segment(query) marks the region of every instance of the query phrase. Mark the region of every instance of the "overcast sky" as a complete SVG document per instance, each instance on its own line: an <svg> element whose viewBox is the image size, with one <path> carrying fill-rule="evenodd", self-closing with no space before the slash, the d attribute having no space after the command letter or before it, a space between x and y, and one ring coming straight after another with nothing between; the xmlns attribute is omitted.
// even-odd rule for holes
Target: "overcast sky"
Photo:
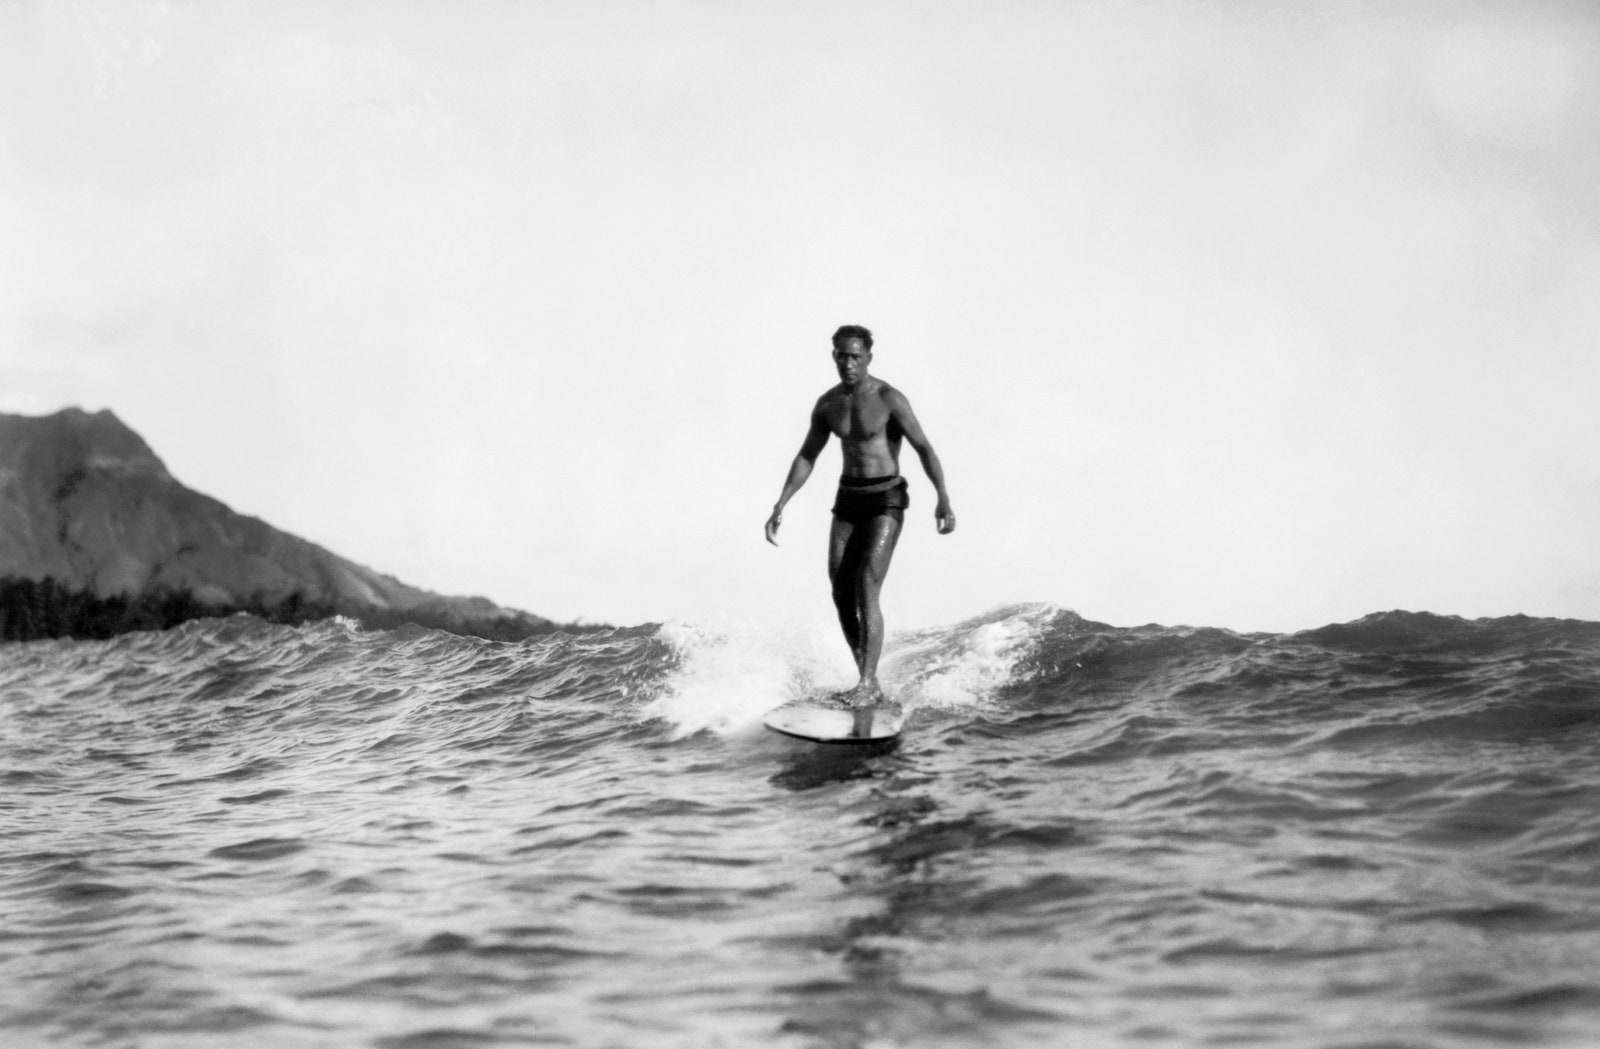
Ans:
<svg viewBox="0 0 1600 1049"><path fill-rule="evenodd" d="M891 628L951 622L1006 602L1049 601L1106 620L1294 630L1397 607L1477 617L1515 613L1600 619L1600 9L1591 3L817 2L11 2L0 2L0 411L110 408L146 438L182 482L364 564L442 593L479 593L547 616L620 622L826 613L825 544L838 444L788 510L780 549L760 537L816 397L834 381L827 337L841 323L867 324L878 337L873 370L907 393L943 460L960 530L936 536L931 488L908 450L913 506L884 598Z"/></svg>

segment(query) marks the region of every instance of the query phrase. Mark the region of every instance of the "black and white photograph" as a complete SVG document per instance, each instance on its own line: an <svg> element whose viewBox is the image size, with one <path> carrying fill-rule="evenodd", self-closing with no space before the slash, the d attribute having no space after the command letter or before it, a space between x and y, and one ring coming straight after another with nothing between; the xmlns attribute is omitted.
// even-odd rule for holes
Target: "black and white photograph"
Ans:
<svg viewBox="0 0 1600 1049"><path fill-rule="evenodd" d="M1597 1049L1600 1045L1600 2L1557 0L0 0L0 1045L10 1049L1057 1049Z"/></svg>

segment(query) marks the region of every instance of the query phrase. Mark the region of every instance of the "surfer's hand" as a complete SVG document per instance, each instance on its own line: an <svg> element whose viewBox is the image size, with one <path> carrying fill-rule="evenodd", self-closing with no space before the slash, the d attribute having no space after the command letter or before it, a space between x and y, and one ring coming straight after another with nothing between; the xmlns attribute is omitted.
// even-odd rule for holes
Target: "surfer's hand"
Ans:
<svg viewBox="0 0 1600 1049"><path fill-rule="evenodd" d="M940 499L935 511L936 525L939 534L948 534L954 531L956 524L955 516L947 500Z"/></svg>
<svg viewBox="0 0 1600 1049"><path fill-rule="evenodd" d="M775 508L765 525L765 539L774 546L778 545L776 537L782 521L782 513L780 509Z"/></svg>

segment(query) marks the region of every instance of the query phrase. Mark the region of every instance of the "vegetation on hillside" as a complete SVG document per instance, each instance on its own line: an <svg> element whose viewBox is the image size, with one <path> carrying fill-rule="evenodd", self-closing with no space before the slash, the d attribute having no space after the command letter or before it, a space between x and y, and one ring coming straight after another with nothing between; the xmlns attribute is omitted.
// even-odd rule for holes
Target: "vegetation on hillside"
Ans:
<svg viewBox="0 0 1600 1049"><path fill-rule="evenodd" d="M8 576L0 578L0 641L26 641L51 638L103 639L131 631L167 629L191 619L228 616L241 611L273 623L296 624L343 614L372 629L388 629L407 623L493 640L514 641L541 634L602 630L604 625L558 624L528 616L474 616L432 609L404 610L334 606L304 599L298 592L273 602L257 597L241 604L204 604L187 590L158 587L136 594L101 597L90 591L70 589L49 578L37 580Z"/></svg>

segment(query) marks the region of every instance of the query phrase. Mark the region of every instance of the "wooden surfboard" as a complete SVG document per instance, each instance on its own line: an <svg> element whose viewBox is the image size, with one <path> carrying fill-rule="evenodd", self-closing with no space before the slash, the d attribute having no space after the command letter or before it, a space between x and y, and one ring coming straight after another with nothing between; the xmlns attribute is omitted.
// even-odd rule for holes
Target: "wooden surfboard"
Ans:
<svg viewBox="0 0 1600 1049"><path fill-rule="evenodd" d="M904 716L902 708L894 703L847 709L798 702L778 708L767 715L763 722L769 730L788 736L812 742L853 744L882 743L896 739L903 728Z"/></svg>

